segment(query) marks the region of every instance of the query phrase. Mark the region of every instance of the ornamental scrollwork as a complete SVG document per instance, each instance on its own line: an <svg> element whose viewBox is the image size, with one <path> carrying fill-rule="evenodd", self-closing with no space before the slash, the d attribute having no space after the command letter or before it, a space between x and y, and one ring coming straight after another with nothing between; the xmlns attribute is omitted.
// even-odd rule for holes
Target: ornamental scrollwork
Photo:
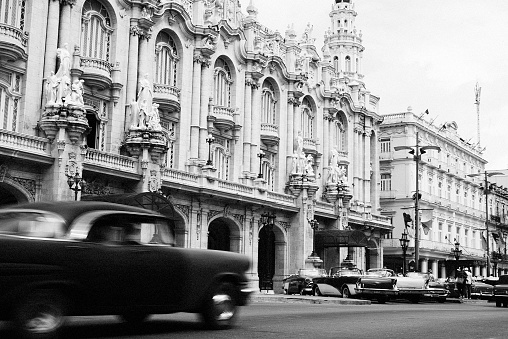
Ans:
<svg viewBox="0 0 508 339"><path fill-rule="evenodd" d="M209 222L212 218L221 213L222 213L222 211L212 210L210 210L207 214L207 222Z"/></svg>
<svg viewBox="0 0 508 339"><path fill-rule="evenodd" d="M189 219L190 211L190 206L177 204L172 205L187 218L187 220Z"/></svg>

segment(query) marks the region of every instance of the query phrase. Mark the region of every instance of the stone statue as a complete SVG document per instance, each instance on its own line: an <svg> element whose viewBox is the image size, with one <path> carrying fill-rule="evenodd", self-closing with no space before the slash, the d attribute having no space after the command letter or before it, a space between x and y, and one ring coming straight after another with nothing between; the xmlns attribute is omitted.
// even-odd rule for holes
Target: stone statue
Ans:
<svg viewBox="0 0 508 339"><path fill-rule="evenodd" d="M311 154L308 154L306 158L307 164L306 162L305 170L306 174L310 176L314 176L314 172L313 167L314 159Z"/></svg>
<svg viewBox="0 0 508 339"><path fill-rule="evenodd" d="M69 95L68 95L66 99L66 103L78 106L84 106L83 93L83 85L84 81L83 80L75 79L71 86L71 91Z"/></svg>
<svg viewBox="0 0 508 339"><path fill-rule="evenodd" d="M328 176L326 182L328 184L336 184L339 182L340 168L338 164L339 164L339 154L338 152L335 148L331 150L329 165L329 171Z"/></svg>
<svg viewBox="0 0 508 339"><path fill-rule="evenodd" d="M131 119L131 128L133 128L138 127L138 123L139 107L138 103L133 99L130 105Z"/></svg>
<svg viewBox="0 0 508 339"><path fill-rule="evenodd" d="M56 103L58 98L58 94L60 90L60 80L54 73L53 71L50 76L46 81L46 104L54 104ZM60 99L60 104L61 102L61 97Z"/></svg>
<svg viewBox="0 0 508 339"><path fill-rule="evenodd" d="M138 127L141 128L146 129L147 125L146 123L147 117L147 101L146 99L140 104L139 105L139 114Z"/></svg>
<svg viewBox="0 0 508 339"><path fill-rule="evenodd" d="M147 125L148 129L159 130L163 129L162 128L160 124L160 120L158 108L160 104L154 103L153 102L151 111L148 113L147 120Z"/></svg>
<svg viewBox="0 0 508 339"><path fill-rule="evenodd" d="M137 102L141 109L141 107L142 103L146 103L146 107L151 107L152 105L152 99L153 97L151 84L149 80L148 79L148 74L145 74L144 78L139 81L139 89L138 93Z"/></svg>

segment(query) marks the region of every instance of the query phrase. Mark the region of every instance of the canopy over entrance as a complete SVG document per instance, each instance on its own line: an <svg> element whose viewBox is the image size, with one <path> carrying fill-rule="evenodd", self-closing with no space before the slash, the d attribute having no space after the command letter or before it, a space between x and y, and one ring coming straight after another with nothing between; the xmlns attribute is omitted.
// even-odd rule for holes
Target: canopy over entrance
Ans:
<svg viewBox="0 0 508 339"><path fill-rule="evenodd" d="M82 201L98 201L109 202L133 206L139 207L158 212L172 218L174 217L174 209L170 201L166 197L159 193L155 192L144 192L142 193L130 193L124 194L102 195L96 195L82 196Z"/></svg>
<svg viewBox="0 0 508 339"><path fill-rule="evenodd" d="M315 232L315 240L317 244L321 247L368 247L368 240L365 234L360 231L354 230L321 230Z"/></svg>

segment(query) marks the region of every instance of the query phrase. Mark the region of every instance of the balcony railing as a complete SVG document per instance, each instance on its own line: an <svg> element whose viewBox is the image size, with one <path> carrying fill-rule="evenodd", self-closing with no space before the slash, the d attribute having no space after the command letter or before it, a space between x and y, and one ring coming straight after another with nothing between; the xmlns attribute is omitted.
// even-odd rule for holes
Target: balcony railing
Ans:
<svg viewBox="0 0 508 339"><path fill-rule="evenodd" d="M34 153L48 155L47 148L49 141L48 139L5 130L0 130L0 147L4 147L12 149L21 150L25 151L29 153Z"/></svg>
<svg viewBox="0 0 508 339"><path fill-rule="evenodd" d="M175 181L180 181L192 183L198 184L200 176L196 174L178 170L169 168L165 168L162 175L166 180Z"/></svg>
<svg viewBox="0 0 508 339"><path fill-rule="evenodd" d="M117 154L104 152L94 149L88 149L85 158L85 163L107 168L119 170L129 172L137 172L137 160L133 158Z"/></svg>

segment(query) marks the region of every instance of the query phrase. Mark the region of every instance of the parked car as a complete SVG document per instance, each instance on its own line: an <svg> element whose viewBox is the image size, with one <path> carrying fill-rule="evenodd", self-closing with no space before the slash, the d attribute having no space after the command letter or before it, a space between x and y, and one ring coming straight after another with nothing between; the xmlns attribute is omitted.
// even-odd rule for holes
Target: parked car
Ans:
<svg viewBox="0 0 508 339"><path fill-rule="evenodd" d="M336 296L346 298L351 298L356 294L355 289L357 280L363 276L363 271L355 267L332 267L327 276L321 277L313 278L311 287L313 295L322 296L320 295Z"/></svg>
<svg viewBox="0 0 508 339"><path fill-rule="evenodd" d="M471 290L471 298L474 299L481 299L488 300L492 299L494 286L484 281L475 281L472 283Z"/></svg>
<svg viewBox="0 0 508 339"><path fill-rule="evenodd" d="M501 275L495 286L493 288L493 295L490 299L496 303L496 307L502 307L500 306L508 307L508 275Z"/></svg>
<svg viewBox="0 0 508 339"><path fill-rule="evenodd" d="M130 206L100 202L54 202L26 204L0 209L0 319L13 321L22 336L30 338L49 338L55 336L65 322L65 316L96 315L118 315L127 322L141 322L151 314L162 314L178 312L200 313L204 322L212 329L222 329L230 327L236 319L237 307L246 304L250 293L246 272L250 266L249 258L240 254L218 251L175 248L167 217L158 213Z"/></svg>
<svg viewBox="0 0 508 339"><path fill-rule="evenodd" d="M299 269L297 274L292 275L287 277L283 280L283 286L284 294L299 294L303 295L308 294L308 295L312 294L312 278L326 276L327 274L325 269L314 268L316 269Z"/></svg>
<svg viewBox="0 0 508 339"><path fill-rule="evenodd" d="M359 279L355 290L358 296L362 298L374 299L381 303L383 303L391 299L406 299L414 303L418 302L424 298L431 298L440 302L444 302L449 293L446 287L437 282L431 281L430 276L426 273L410 272L404 276L395 276L392 270L382 269L377 269L378 275L368 275ZM385 274L378 274L384 270Z"/></svg>

